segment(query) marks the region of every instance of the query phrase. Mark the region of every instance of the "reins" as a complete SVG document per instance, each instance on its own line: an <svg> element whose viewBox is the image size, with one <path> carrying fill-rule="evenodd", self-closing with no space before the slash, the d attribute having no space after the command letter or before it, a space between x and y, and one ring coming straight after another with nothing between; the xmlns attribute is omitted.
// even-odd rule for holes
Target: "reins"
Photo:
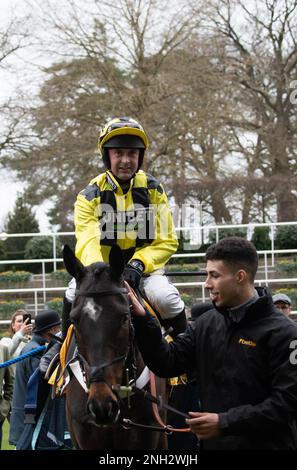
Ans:
<svg viewBox="0 0 297 470"><path fill-rule="evenodd" d="M166 404L162 401L161 396L157 397L155 376L150 370L150 387L151 393L145 390L133 387L133 391L137 394L141 394L144 398L152 403L153 415L159 426L153 426L140 424L133 421L129 419L123 418L123 428L128 429L131 427L140 428L162 432L169 434L177 432L189 432L191 431L189 427L185 428L175 428L171 425L165 424L160 415L158 407L163 408L185 418L189 418L189 415L171 406Z"/></svg>
<svg viewBox="0 0 297 470"><path fill-rule="evenodd" d="M158 406L188 419L188 415L162 402L161 397L157 397L155 376L151 371L149 380L151 393L144 389L136 386L137 381L136 379L135 353L133 345L134 340L133 327L132 322L130 317L130 334L132 337L132 342L130 336L129 347L127 353L117 357L110 361L104 363L99 366L90 366L81 353L77 352L77 356L85 372L86 366L89 371L89 383L104 382L116 395L119 401L126 399L128 400L128 405L130 408L130 397L134 394L141 394L144 398L152 403L153 414L155 419L159 426L147 425L138 423L126 418L122 418L122 425L124 429L128 429L132 427L146 429L152 431L164 432L168 434L175 432L191 432L190 428L175 428L169 425L165 424L160 415ZM111 385L106 382L104 378L104 369L112 365L117 362L126 361L130 354L132 357L132 362L131 366L133 370L133 378L131 382L129 379L129 372L130 368L126 369L126 385ZM82 291L79 289L76 290L76 296L89 297L113 295L128 295L127 288L116 287L108 290Z"/></svg>

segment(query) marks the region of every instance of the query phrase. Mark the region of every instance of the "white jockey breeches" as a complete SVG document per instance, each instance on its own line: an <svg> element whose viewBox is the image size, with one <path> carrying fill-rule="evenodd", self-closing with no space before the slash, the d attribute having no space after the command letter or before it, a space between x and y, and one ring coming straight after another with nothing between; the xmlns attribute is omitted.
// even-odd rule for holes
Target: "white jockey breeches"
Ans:
<svg viewBox="0 0 297 470"><path fill-rule="evenodd" d="M184 307L184 303L180 296L179 292L174 285L169 282L168 278L164 275L162 270L158 270L150 274L150 276L143 278L143 285L145 293L148 299L151 304L160 314L163 319L167 319L174 318L183 311Z"/></svg>
<svg viewBox="0 0 297 470"><path fill-rule="evenodd" d="M184 310L184 303L180 296L178 291L174 285L170 283L167 277L163 274L163 270L158 270L143 278L143 288L148 299L151 304L160 314L163 319L167 319L174 318ZM72 303L75 297L76 283L74 277L69 283L65 295L68 301Z"/></svg>

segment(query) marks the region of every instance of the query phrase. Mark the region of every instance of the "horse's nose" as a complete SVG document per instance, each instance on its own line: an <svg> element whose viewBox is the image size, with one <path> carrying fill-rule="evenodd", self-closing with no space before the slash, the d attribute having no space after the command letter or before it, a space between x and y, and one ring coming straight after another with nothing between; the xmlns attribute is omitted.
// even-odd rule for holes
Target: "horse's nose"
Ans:
<svg viewBox="0 0 297 470"><path fill-rule="evenodd" d="M115 423L119 416L119 407L118 402L109 397L107 397L104 401L100 401L92 399L88 402L87 406L88 410L92 416L96 424L101 425L99 424Z"/></svg>

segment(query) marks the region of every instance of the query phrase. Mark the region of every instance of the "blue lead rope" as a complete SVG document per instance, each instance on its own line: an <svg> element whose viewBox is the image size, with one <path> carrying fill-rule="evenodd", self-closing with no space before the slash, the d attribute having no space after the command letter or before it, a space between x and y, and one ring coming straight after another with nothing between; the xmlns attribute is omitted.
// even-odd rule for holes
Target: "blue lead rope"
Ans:
<svg viewBox="0 0 297 470"><path fill-rule="evenodd" d="M0 364L0 369L6 367L8 367L13 364L21 361L27 358L28 357L36 355L46 349L46 346L40 346L30 351L15 358Z"/></svg>

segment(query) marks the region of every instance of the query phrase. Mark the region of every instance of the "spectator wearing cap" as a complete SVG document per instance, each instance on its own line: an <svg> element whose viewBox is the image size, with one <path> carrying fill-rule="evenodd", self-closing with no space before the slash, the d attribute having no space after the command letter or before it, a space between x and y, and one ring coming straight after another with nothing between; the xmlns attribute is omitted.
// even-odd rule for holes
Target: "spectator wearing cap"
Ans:
<svg viewBox="0 0 297 470"><path fill-rule="evenodd" d="M27 387L29 378L38 366L43 353L42 351L38 354L27 358L17 364L15 381L13 395L9 441L13 445L17 445L18 440L22 433L24 426L24 406L26 401ZM50 341L53 334L56 334L60 331L61 321L59 314L53 310L47 310L38 314L35 319L35 323L32 340L23 348L21 354L27 353L40 346L45 345Z"/></svg>
<svg viewBox="0 0 297 470"><path fill-rule="evenodd" d="M273 297L273 302L276 308L277 308L282 311L283 314L287 316L289 316L291 312L292 308L292 302L290 298L286 294L280 293L279 294L275 294Z"/></svg>

